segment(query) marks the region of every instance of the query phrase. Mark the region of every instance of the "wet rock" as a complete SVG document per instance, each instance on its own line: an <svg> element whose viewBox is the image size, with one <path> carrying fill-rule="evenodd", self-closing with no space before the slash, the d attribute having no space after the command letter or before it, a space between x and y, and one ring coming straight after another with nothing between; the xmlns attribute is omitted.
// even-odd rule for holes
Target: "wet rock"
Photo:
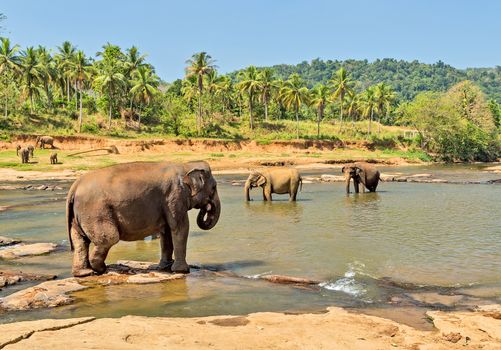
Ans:
<svg viewBox="0 0 501 350"><path fill-rule="evenodd" d="M62 280L57 280L44 282L32 287L27 288L14 293L0 299L0 309L9 310L25 310L41 308L54 307L71 303L74 300L68 294L88 287L79 284L76 278L69 278Z"/></svg>
<svg viewBox="0 0 501 350"><path fill-rule="evenodd" d="M0 247L3 247L17 244L21 242L20 240L12 239L8 237L2 236L0 236Z"/></svg>
<svg viewBox="0 0 501 350"><path fill-rule="evenodd" d="M324 174L320 176L321 181L326 182L343 182L345 181L345 177L344 176L332 175L328 174Z"/></svg>
<svg viewBox="0 0 501 350"><path fill-rule="evenodd" d="M22 243L20 244L8 246L0 250L0 259L4 259L8 260L28 256L41 255L46 254L52 252L57 249L57 244L53 243L44 243L24 244Z"/></svg>
<svg viewBox="0 0 501 350"><path fill-rule="evenodd" d="M57 277L54 275L40 275L34 274L24 273L20 271L19 272L7 271L0 271L0 288L13 285L21 282L28 281L45 280L43 281L55 279Z"/></svg>
<svg viewBox="0 0 501 350"><path fill-rule="evenodd" d="M447 306L448 307L452 307L462 300L465 297L461 295L446 295L433 292L425 292L421 293L409 293L408 295L414 300L424 304L439 305Z"/></svg>
<svg viewBox="0 0 501 350"><path fill-rule="evenodd" d="M49 187L46 185L39 185L41 186L34 187L34 189L39 190L45 190Z"/></svg>

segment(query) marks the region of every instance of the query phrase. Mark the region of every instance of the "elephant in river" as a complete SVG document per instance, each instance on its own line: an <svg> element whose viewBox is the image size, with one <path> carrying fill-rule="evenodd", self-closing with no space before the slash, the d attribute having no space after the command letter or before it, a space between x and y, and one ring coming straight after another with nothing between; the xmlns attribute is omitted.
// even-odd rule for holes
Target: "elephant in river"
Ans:
<svg viewBox="0 0 501 350"><path fill-rule="evenodd" d="M29 163L29 150L26 148L21 148L16 152L21 156L21 160L23 164L25 163Z"/></svg>
<svg viewBox="0 0 501 350"><path fill-rule="evenodd" d="M259 171L255 171L250 174L245 184L245 188L244 190L247 201L250 201L250 189L257 187L263 187L263 200L268 201L272 201L272 193L281 194L289 194L289 201L295 201L300 183L302 185L302 180L300 175L296 169L284 167L278 167L276 168L266 169Z"/></svg>
<svg viewBox="0 0 501 350"><path fill-rule="evenodd" d="M110 248L121 240L126 241L142 240L148 236L160 232L161 257L159 268L189 274L189 266L186 261L186 249L189 230L188 211L194 208L200 210L197 217L197 225L205 231L214 227L218 221L221 210L221 205L217 190L217 185L208 163L201 161L183 163L161 162L137 162L116 165L94 171L81 176L70 188L66 204L66 215L70 246L74 252L72 272L74 276L86 276L94 273L101 274L106 270L105 260ZM95 246L89 255L89 243Z"/></svg>
<svg viewBox="0 0 501 350"><path fill-rule="evenodd" d="M350 180L353 179L355 191L355 193L359 193L360 189L364 190L364 186L371 192L375 192L379 182L380 178L380 172L372 165L368 163L364 162L354 162L356 163L347 164L341 168L344 174L346 183L346 193L350 193Z"/></svg>
<svg viewBox="0 0 501 350"><path fill-rule="evenodd" d="M52 149L53 148L54 148L53 142L54 144L54 138L50 136L37 136L35 144L35 148L40 142L40 148L43 149L45 148L45 145L50 145Z"/></svg>
<svg viewBox="0 0 501 350"><path fill-rule="evenodd" d="M53 164L57 164L58 162L58 157L57 152L53 152L52 154L51 152L50 159L50 163Z"/></svg>

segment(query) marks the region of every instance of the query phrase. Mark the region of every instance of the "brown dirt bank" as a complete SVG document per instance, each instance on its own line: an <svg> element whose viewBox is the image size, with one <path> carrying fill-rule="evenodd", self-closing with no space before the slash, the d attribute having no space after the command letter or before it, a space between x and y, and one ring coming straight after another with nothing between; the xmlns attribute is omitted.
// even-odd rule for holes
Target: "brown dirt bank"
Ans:
<svg viewBox="0 0 501 350"><path fill-rule="evenodd" d="M82 349L264 349L389 349L396 348L417 350L434 349L501 349L501 309L499 305L493 305L476 311L452 312L435 311L427 313L437 329L430 331L423 331L382 318L348 312L340 308L329 308L325 314L301 314L297 315L265 312L241 316L225 316L190 318L161 318L130 316L114 319L107 318L99 319L88 318L61 320L40 320L0 325L0 348L13 349L57 349L61 348Z"/></svg>

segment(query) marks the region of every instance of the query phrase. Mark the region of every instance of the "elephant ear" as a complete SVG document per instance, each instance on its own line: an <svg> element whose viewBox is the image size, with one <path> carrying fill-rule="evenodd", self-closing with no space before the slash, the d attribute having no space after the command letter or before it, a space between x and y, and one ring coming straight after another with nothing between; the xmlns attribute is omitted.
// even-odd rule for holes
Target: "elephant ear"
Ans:
<svg viewBox="0 0 501 350"><path fill-rule="evenodd" d="M192 197L199 193L203 188L205 184L206 172L204 169L191 169L183 178L183 182L191 191L191 195Z"/></svg>
<svg viewBox="0 0 501 350"><path fill-rule="evenodd" d="M266 178L261 174L259 174L259 177L256 183L258 187L259 186L264 186L262 185L266 184Z"/></svg>

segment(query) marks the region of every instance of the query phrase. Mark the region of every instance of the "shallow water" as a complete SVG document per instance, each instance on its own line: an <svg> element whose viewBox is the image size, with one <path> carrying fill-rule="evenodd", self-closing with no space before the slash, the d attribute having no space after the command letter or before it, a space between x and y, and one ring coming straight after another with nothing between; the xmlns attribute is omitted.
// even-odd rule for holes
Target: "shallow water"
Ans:
<svg viewBox="0 0 501 350"><path fill-rule="evenodd" d="M431 290L442 293L470 294L480 300L499 302L501 295L501 185L420 184L414 183L381 183L377 193L345 195L343 183L305 184L296 203L288 203L287 197L275 195L272 203L261 201L261 192L255 189L251 195L255 200L247 204L243 199L243 187L230 185L233 179L242 180L244 176L220 176L218 187L223 206L221 219L212 231L202 231L192 224L187 257L189 263L226 269L248 277L266 273L305 277L323 281L320 286L312 289L302 289L273 284L255 279L225 278L194 271L186 280L153 285L103 287L76 293L79 303L54 309L4 314L0 322L44 317L115 316L130 314L164 316L194 316L224 314L239 314L258 311L292 311L319 310L331 305L360 308L384 306L395 296L403 297L410 291ZM0 204L10 207L0 214L0 235L31 241L47 241L67 245L64 211L65 192L27 191L0 191ZM69 250L50 255L0 263L4 269L21 269L26 272L54 273L62 277L70 276L71 255ZM486 180L498 178L495 174L480 171L480 166L385 168L389 172L434 173L437 177L458 180ZM157 261L159 256L159 240L122 243L112 248L107 262L112 263L119 259ZM0 292L0 297L11 293L18 288L7 288ZM196 212L192 211L190 215L193 224Z"/></svg>

